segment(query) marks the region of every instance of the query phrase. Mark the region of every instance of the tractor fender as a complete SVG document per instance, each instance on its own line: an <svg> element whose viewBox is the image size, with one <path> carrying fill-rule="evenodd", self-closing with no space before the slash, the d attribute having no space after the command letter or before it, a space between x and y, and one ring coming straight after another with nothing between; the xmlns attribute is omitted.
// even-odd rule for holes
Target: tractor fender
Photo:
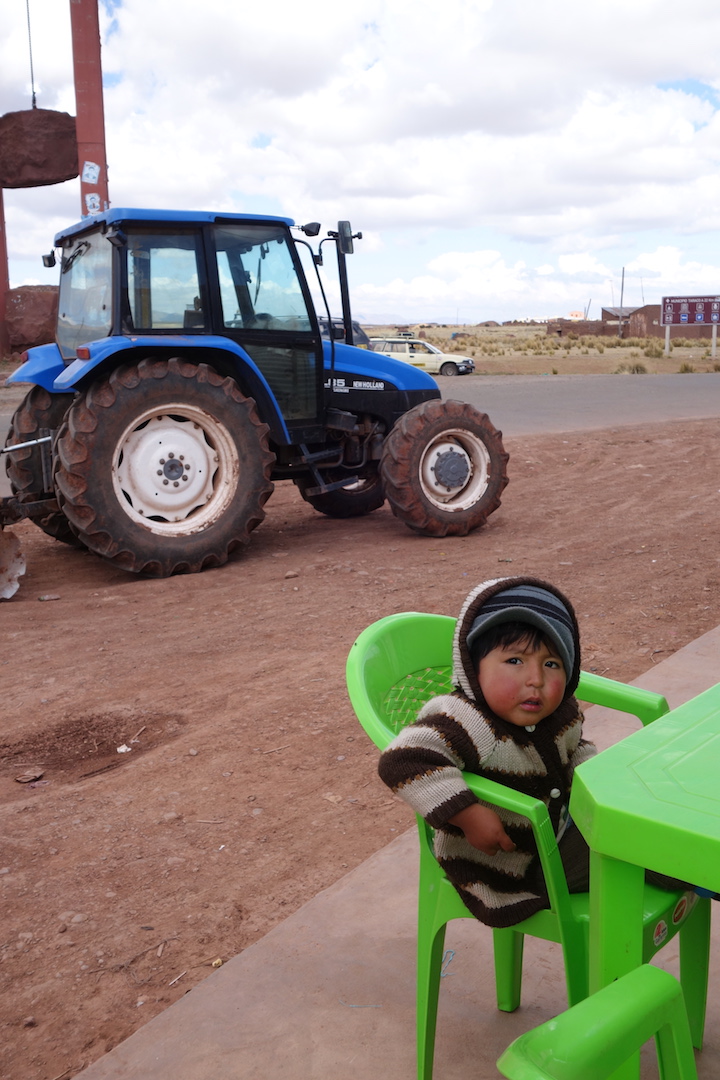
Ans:
<svg viewBox="0 0 720 1080"><path fill-rule="evenodd" d="M163 357L182 355L191 361L195 355L198 363L211 362L213 353L222 358L221 373L235 377L244 393L255 400L261 417L270 427L271 438L278 443L288 445L291 439L276 397L259 368L247 353L233 341L221 336L206 336L165 335L153 336L113 337L92 342L82 348L89 352L89 359L76 359L59 372L50 389L56 392L73 392L84 388L93 372L107 374L129 357L118 358L117 354L131 351L142 352L143 356L156 355L161 351Z"/></svg>
<svg viewBox="0 0 720 1080"><path fill-rule="evenodd" d="M26 352L27 359L6 380L6 384L29 383L38 385L49 392L53 392L55 380L64 371L64 363L58 346L53 343L32 348Z"/></svg>

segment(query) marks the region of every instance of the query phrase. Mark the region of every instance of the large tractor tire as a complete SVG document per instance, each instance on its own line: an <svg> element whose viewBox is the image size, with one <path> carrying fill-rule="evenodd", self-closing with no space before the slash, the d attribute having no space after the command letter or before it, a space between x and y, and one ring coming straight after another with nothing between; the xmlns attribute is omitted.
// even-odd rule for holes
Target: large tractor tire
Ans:
<svg viewBox="0 0 720 1080"><path fill-rule="evenodd" d="M73 399L71 394L53 394L39 386L34 386L21 403L13 415L5 445L9 446L38 439L42 429L56 430L60 427ZM56 497L52 489L46 490L43 478L41 446L23 448L7 455L7 473L13 494L22 502L30 502L45 497ZM33 518L34 522L47 534L61 541L78 547L82 545L72 530L66 516L60 511L54 511L39 519Z"/></svg>
<svg viewBox="0 0 720 1080"><path fill-rule="evenodd" d="M307 489L315 485L315 480L310 476L298 478L295 482L303 499L315 509L329 517L341 519L367 515L383 505L385 497L377 463L372 463L356 473L359 477L357 482L349 486L324 493L312 495L307 495ZM323 471L322 475L329 482L334 482L348 475L347 470L336 468Z"/></svg>
<svg viewBox="0 0 720 1080"><path fill-rule="evenodd" d="M486 415L463 402L433 400L421 404L410 410L397 422L385 442L381 464L381 476L393 513L413 530L431 536L464 535L484 524L488 517L500 504L500 496L508 481L506 467L509 456L502 447L501 432L496 430Z"/></svg>
<svg viewBox="0 0 720 1080"><path fill-rule="evenodd" d="M264 505L274 488L270 478L275 457L267 445L268 428L258 417L254 400L243 396L234 380L220 376L210 367L176 358L166 361L146 359L136 365L125 365L94 385L73 404L58 435L54 482L63 511L86 546L125 570L157 577L223 565L233 550L249 541L249 534L265 517Z"/></svg>

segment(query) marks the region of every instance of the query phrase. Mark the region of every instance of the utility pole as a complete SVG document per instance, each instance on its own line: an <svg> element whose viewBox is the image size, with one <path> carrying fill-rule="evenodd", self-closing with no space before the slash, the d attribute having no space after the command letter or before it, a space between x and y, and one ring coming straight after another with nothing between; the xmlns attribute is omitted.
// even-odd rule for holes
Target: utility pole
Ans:
<svg viewBox="0 0 720 1080"><path fill-rule="evenodd" d="M622 339L623 333L623 307L624 285L624 277L625 267L622 268L621 288L620 305L619 322L618 337Z"/></svg>
<svg viewBox="0 0 720 1080"><path fill-rule="evenodd" d="M70 5L76 109L76 122L79 170L81 185L81 215L86 216L97 214L109 208L109 202L102 79L101 52L98 9L98 0L70 0Z"/></svg>

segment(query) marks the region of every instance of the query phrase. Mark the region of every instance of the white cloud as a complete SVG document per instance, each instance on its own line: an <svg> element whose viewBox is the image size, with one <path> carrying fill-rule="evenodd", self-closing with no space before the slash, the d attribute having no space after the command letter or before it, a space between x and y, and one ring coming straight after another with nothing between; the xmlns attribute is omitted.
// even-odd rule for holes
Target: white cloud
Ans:
<svg viewBox="0 0 720 1080"><path fill-rule="evenodd" d="M714 0L687 0L681 10L669 0L479 0L354 0L329 7L319 0L245 7L222 0L125 0L101 11L110 192L113 204L272 212L331 225L345 217L366 234L352 268L355 303L390 301L404 310L423 302L454 307L453 288L486 317L520 317L551 305L584 307L589 289L608 288L625 263L678 288L715 276L713 234L720 229L720 100L719 8ZM77 184L36 192L5 192L13 280L30 272L58 226L78 216ZM54 0L32 0L33 53L39 106L74 110L68 5ZM4 111L30 106L25 0L6 0L0 20L0 102ZM677 262L660 271L640 266L641 251L677 250Z"/></svg>

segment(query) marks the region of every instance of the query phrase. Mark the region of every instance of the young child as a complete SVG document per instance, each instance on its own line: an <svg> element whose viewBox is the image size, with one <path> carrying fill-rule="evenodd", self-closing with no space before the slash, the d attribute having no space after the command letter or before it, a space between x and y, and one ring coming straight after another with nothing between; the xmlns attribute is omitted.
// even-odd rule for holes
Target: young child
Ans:
<svg viewBox="0 0 720 1080"><path fill-rule="evenodd" d="M580 653L578 624L572 605L556 587L530 576L487 581L477 586L466 599L457 623L453 648L453 693L434 698L421 709L417 721L404 729L380 756L379 776L436 830L434 853L468 909L486 925L511 926L549 905L530 822L525 818L479 801L462 780L463 770L485 776L545 801L558 841L570 891L585 891L589 884L587 844L567 816L573 768L597 752L594 746L582 738L583 716L573 695L579 681Z"/></svg>

